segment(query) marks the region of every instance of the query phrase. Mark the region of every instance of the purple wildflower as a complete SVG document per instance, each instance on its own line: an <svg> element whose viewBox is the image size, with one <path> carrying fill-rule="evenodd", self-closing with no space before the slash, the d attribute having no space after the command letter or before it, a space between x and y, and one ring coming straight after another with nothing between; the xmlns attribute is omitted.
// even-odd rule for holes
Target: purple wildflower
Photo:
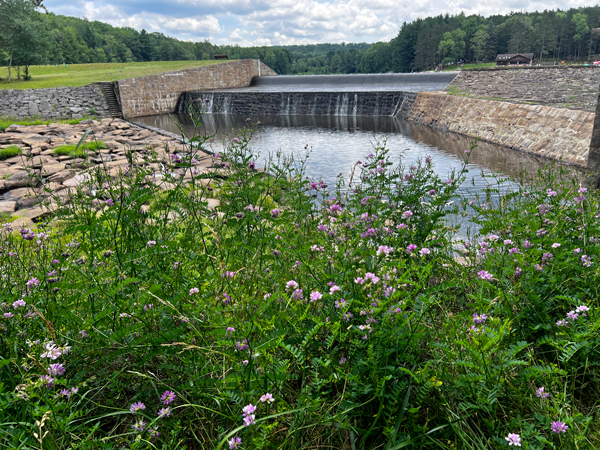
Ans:
<svg viewBox="0 0 600 450"><path fill-rule="evenodd" d="M158 413L158 417L161 418L166 417L170 417L172 413L172 411L170 407L164 407L166 408L161 408Z"/></svg>
<svg viewBox="0 0 600 450"><path fill-rule="evenodd" d="M420 256L422 256L430 254L431 252L429 248L423 247L419 252Z"/></svg>
<svg viewBox="0 0 600 450"><path fill-rule="evenodd" d="M586 255L582 255L581 259L583 266L588 267L589 267L593 264L590 256Z"/></svg>
<svg viewBox="0 0 600 450"><path fill-rule="evenodd" d="M225 335L225 337L229 337L231 332L231 337L236 330L234 329L236 328L231 327L227 327Z"/></svg>
<svg viewBox="0 0 600 450"><path fill-rule="evenodd" d="M140 419L136 421L134 425L132 425L133 430L137 432L142 432L145 430L146 426L146 422L145 422L141 419Z"/></svg>
<svg viewBox="0 0 600 450"><path fill-rule="evenodd" d="M342 213L342 209L340 205L336 204L333 204L330 208L330 212L331 214L338 213Z"/></svg>
<svg viewBox="0 0 600 450"><path fill-rule="evenodd" d="M65 373L65 369L63 365L59 363L55 363L57 364L50 364L47 370L48 374L55 377L63 375Z"/></svg>
<svg viewBox="0 0 600 450"><path fill-rule="evenodd" d="M146 406L141 402L134 402L130 407L130 412L133 413L137 413L138 411L142 411L146 409Z"/></svg>
<svg viewBox="0 0 600 450"><path fill-rule="evenodd" d="M291 280L286 283L286 291L288 291L292 289L297 289L299 286L297 282L293 280Z"/></svg>
<svg viewBox="0 0 600 450"><path fill-rule="evenodd" d="M24 300L20 299L21 300L14 301L12 305L14 309L19 309L17 308L25 307L26 306L26 302Z"/></svg>
<svg viewBox="0 0 600 450"><path fill-rule="evenodd" d="M270 213L272 217L273 218L277 218L281 213L282 212L278 209L276 208L272 210L271 209Z"/></svg>
<svg viewBox="0 0 600 450"><path fill-rule="evenodd" d="M376 256L380 256L383 254L388 255L394 251L394 249L393 247L389 247L385 245L383 245L379 247L376 254L378 255Z"/></svg>
<svg viewBox="0 0 600 450"><path fill-rule="evenodd" d="M508 441L508 445L511 446L517 446L521 447L521 440L520 435L513 433L509 433L507 437L505 437L505 440Z"/></svg>
<svg viewBox="0 0 600 450"><path fill-rule="evenodd" d="M199 293L199 289L196 287L190 289L189 294L191 296Z"/></svg>
<svg viewBox="0 0 600 450"><path fill-rule="evenodd" d="M320 292L316 291L310 294L310 302L313 302L322 299L322 295Z"/></svg>
<svg viewBox="0 0 600 450"><path fill-rule="evenodd" d="M486 314L482 314L480 315L476 313L474 313L473 316L473 320L474 324L480 324L484 323L487 319L488 317Z"/></svg>
<svg viewBox="0 0 600 450"><path fill-rule="evenodd" d="M176 396L174 392L168 390L164 392L161 397L161 400L164 405L168 405L174 401L175 401Z"/></svg>
<svg viewBox="0 0 600 450"><path fill-rule="evenodd" d="M545 387L543 386L541 387L535 391L538 398L540 398L544 399L549 397L550 395L549 393L545 392Z"/></svg>
<svg viewBox="0 0 600 450"><path fill-rule="evenodd" d="M554 433L566 433L568 428L569 428L564 422L556 421L551 423L551 431Z"/></svg>
<svg viewBox="0 0 600 450"><path fill-rule="evenodd" d="M109 198L105 201L106 205L106 206L111 207L115 205L113 204L115 204L113 200Z"/></svg>
<svg viewBox="0 0 600 450"><path fill-rule="evenodd" d="M414 244L411 244L407 246L406 251L407 253L412 254L412 252L417 250L418 247Z"/></svg>
<svg viewBox="0 0 600 450"><path fill-rule="evenodd" d="M260 397L260 401L264 403L266 402L268 403L272 403L274 402L274 398L273 397L270 393L267 393Z"/></svg>
<svg viewBox="0 0 600 450"><path fill-rule="evenodd" d="M40 283L40 281L35 277L27 281L26 285L28 286L26 287L34 287L39 285Z"/></svg>
<svg viewBox="0 0 600 450"><path fill-rule="evenodd" d="M52 377L48 375L42 375L41 377L40 375L40 380L42 383L42 385L44 385L48 388L52 388L54 385L54 381L56 380Z"/></svg>
<svg viewBox="0 0 600 450"><path fill-rule="evenodd" d="M303 290L301 289L297 289L292 293L291 298L298 300L302 299L303 295Z"/></svg>
<svg viewBox="0 0 600 450"><path fill-rule="evenodd" d="M230 450L238 449L241 445L242 441L240 437L234 436L236 437L234 437L228 441L229 447Z"/></svg>
<svg viewBox="0 0 600 450"><path fill-rule="evenodd" d="M478 278L482 280L486 280L491 281L493 280L493 275L484 270L483 270L479 272L478 273Z"/></svg>

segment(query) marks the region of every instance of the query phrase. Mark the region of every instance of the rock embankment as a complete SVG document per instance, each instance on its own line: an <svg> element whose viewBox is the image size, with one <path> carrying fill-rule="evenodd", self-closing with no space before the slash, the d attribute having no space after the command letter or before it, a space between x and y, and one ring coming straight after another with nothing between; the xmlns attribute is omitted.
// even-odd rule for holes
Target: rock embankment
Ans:
<svg viewBox="0 0 600 450"><path fill-rule="evenodd" d="M170 155L186 152L186 147L180 139L138 127L120 119L105 119L98 121L88 121L75 125L53 123L48 125L30 126L10 125L4 132L0 132L0 150L13 146L21 148L21 154L0 162L0 214L21 221L24 225L48 213L48 208L39 202L52 196L68 198L69 190L77 188L83 182L89 180L96 167L101 166L114 175L125 170L129 164L126 151L147 154L154 151L159 159L168 159ZM57 147L78 143L88 130L93 130L86 137L85 142L101 142L107 147L88 152L82 158L71 154L63 155L57 154ZM212 159L208 154L200 153L194 160L194 174L211 171ZM160 164L155 161L147 164L159 174L163 170Z"/></svg>

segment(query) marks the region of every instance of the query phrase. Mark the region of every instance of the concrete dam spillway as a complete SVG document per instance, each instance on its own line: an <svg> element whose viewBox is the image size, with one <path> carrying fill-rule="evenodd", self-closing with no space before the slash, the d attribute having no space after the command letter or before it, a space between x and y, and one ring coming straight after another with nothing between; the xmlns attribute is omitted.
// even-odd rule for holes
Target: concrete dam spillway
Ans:
<svg viewBox="0 0 600 450"><path fill-rule="evenodd" d="M456 77L457 73L433 73L423 74L329 75L287 76L254 77L249 87L232 89L184 92L181 97L177 109L178 113L188 113L194 110L198 112L210 114L273 115L324 115L347 116L399 116L405 118L416 98L418 92L443 90Z"/></svg>

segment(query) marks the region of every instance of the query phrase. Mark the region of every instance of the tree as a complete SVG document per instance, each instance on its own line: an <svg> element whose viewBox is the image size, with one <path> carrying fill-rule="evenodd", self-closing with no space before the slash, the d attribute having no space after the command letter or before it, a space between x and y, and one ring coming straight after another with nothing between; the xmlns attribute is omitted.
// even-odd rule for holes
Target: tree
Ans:
<svg viewBox="0 0 600 450"><path fill-rule="evenodd" d="M494 22L490 20L487 27L486 31L489 37L486 43L485 54L486 59L489 60L494 61L498 53L498 36Z"/></svg>
<svg viewBox="0 0 600 450"><path fill-rule="evenodd" d="M581 43L585 36L589 31L589 27L587 24L587 15L583 13L575 13L572 18L572 23L574 27L575 33L572 40L578 44L577 52L580 57Z"/></svg>
<svg viewBox="0 0 600 450"><path fill-rule="evenodd" d="M451 61L451 55L454 51L456 44L452 38L452 34L450 32L446 32L443 37L445 38L439 43L438 47L438 51L442 58L443 62L450 58Z"/></svg>
<svg viewBox="0 0 600 450"><path fill-rule="evenodd" d="M28 66L28 64L39 62L44 58L46 45L48 41L47 37L47 33L43 23L39 19L39 13L34 9L37 7L30 2L25 0L0 0L0 15L3 19L0 28L0 49L4 50L8 55L8 78L10 83L12 77L11 68L15 62Z"/></svg>
<svg viewBox="0 0 600 450"><path fill-rule="evenodd" d="M476 31L470 42L475 61L478 61L483 54L488 41L490 37L486 31L485 26Z"/></svg>

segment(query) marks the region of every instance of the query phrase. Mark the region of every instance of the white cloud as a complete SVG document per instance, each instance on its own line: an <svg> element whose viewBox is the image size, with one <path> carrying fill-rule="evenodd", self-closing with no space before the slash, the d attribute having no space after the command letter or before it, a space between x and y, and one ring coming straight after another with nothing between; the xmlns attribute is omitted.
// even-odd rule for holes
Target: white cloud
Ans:
<svg viewBox="0 0 600 450"><path fill-rule="evenodd" d="M283 45L331 42L367 42L388 41L395 36L403 22L441 14L479 14L485 16L521 10L531 11L596 5L598 0L499 0L495 2L483 2L479 0L411 0L405 3L394 0L160 0L129 0L119 3L114 0L46 0L45 4L53 13L82 16L116 25L161 32L185 40L201 40L208 37L213 43L249 45Z"/></svg>

